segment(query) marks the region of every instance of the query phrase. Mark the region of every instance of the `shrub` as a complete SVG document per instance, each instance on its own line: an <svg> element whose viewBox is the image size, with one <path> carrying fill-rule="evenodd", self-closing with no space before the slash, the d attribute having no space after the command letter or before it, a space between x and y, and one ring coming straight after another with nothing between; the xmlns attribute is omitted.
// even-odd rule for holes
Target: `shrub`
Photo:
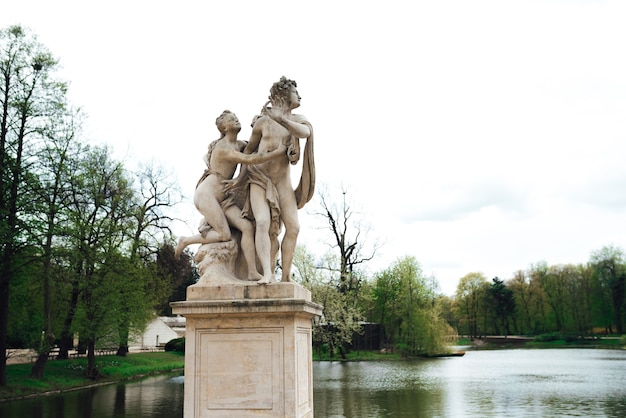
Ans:
<svg viewBox="0 0 626 418"><path fill-rule="evenodd" d="M164 350L167 351L185 352L185 338L183 337L179 338L173 339L166 343Z"/></svg>

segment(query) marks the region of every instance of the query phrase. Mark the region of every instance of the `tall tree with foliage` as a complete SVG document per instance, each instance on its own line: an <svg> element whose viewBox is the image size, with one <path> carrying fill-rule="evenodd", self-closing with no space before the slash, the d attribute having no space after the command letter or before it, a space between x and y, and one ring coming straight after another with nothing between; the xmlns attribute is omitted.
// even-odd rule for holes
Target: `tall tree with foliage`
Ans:
<svg viewBox="0 0 626 418"><path fill-rule="evenodd" d="M186 298L187 287L196 283L199 278L199 273L194 263L192 254L186 249L179 257L175 257L175 245L171 242L166 241L157 249L156 259L151 265L151 279L148 283L149 289L149 293L155 295L157 301L156 308L158 313L162 315L171 315L172 313L169 302L178 301L184 301Z"/></svg>
<svg viewBox="0 0 626 418"><path fill-rule="evenodd" d="M402 353L407 356L440 354L445 352L449 337L455 333L443 317L441 307L431 282L423 273L420 265L414 257L405 257L396 261L391 267L376 275L372 288L373 294L373 303L385 329L385 334Z"/></svg>
<svg viewBox="0 0 626 418"><path fill-rule="evenodd" d="M316 267L320 264L331 265L335 262L331 260L318 262L305 246L298 245L293 259L295 280L306 287L311 291L313 301L323 306L323 314L321 319L313 325L313 344L320 352L324 348L328 349L331 358L337 352L342 358L347 359L346 345L351 344L353 335L362 331L359 323L363 318L361 311L350 295L339 290L336 275L329 269ZM325 258L333 258L328 253Z"/></svg>
<svg viewBox="0 0 626 418"><path fill-rule="evenodd" d="M68 316L62 337L65 342L69 340L72 321L79 319L76 327L80 333L80 338L88 346L88 376L97 377L94 356L96 343L106 329L117 327L111 325L123 310L117 290L125 284L127 270L131 264L123 251L132 226L130 220L133 207L133 193L128 176L121 163L113 159L109 149L105 147L95 147L84 154L79 170L75 175L73 183L73 206L70 239L75 251L74 265L75 269L74 283L80 299L74 301L73 310L68 311Z"/></svg>
<svg viewBox="0 0 626 418"><path fill-rule="evenodd" d="M43 328L41 342L37 348L38 357L31 371L31 377L43 378L48 355L55 342L52 317L53 293L53 281L58 275L58 267L55 262L59 248L55 243L61 240L64 234L64 229L70 220L69 207L71 203L70 179L83 148L75 137L80 134L81 117L79 111L71 111L67 114L60 114L55 118L51 118L42 133L45 139L44 143L37 156L36 179L32 192L34 199L40 209L33 217L39 221L38 233L33 235L33 242L39 243L43 300Z"/></svg>
<svg viewBox="0 0 626 418"><path fill-rule="evenodd" d="M590 261L595 271L596 276L603 289L608 293L612 307L613 319L615 326L615 331L619 334L623 334L623 324L624 308L626 292L626 258L622 249L614 246L606 246L593 252Z"/></svg>
<svg viewBox="0 0 626 418"><path fill-rule="evenodd" d="M8 307L10 283L13 276L20 267L17 261L21 259L20 253L27 244L28 218L31 211L29 205L31 196L23 192L24 185L29 179L29 158L35 153L40 135L40 130L44 127L50 111L56 104L64 101L65 87L62 83L56 82L51 76L58 62L43 45L39 43L34 35L20 26L11 26L0 31L0 245L0 386L6 385L6 342L9 311Z"/></svg>
<svg viewBox="0 0 626 418"><path fill-rule="evenodd" d="M505 337L510 334L510 322L514 315L516 306L513 291L507 287L503 280L496 277L492 279L492 283L489 288L489 294L494 305L496 333L500 335L498 322L501 322Z"/></svg>
<svg viewBox="0 0 626 418"><path fill-rule="evenodd" d="M131 224L129 240L129 254L131 269L126 272L128 278L124 284L118 288L119 299L123 306L118 317L119 343L117 355L124 356L128 353L128 344L131 326L141 328L147 321L146 313L150 311L150 306L156 306L162 290L157 288L156 284L167 286L166 282L156 281L149 268L149 264L155 257L162 243L171 235L170 225L173 220L167 211L182 200L176 183L171 181L172 176L164 168L153 163L141 164L135 175L136 182L130 216Z"/></svg>
<svg viewBox="0 0 626 418"><path fill-rule="evenodd" d="M485 305L488 283L486 278L483 273L475 272L468 274L461 278L457 286L456 295L456 304L459 315L459 322L462 324L460 332L467 335L471 338L478 337L485 332L484 322L486 309Z"/></svg>

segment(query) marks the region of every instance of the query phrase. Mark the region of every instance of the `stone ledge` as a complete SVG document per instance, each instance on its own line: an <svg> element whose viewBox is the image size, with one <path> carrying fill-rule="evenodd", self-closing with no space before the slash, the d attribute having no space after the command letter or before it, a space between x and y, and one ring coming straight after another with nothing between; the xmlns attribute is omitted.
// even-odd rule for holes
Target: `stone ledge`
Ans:
<svg viewBox="0 0 626 418"><path fill-rule="evenodd" d="M311 301L311 294L309 290L294 282L281 282L262 285L254 283L247 283L243 282L242 284L218 284L214 285L198 284L192 285L187 288L187 301L205 301L256 300L279 299L299 299Z"/></svg>
<svg viewBox="0 0 626 418"><path fill-rule="evenodd" d="M299 299L268 299L246 300L242 299L240 300L224 300L171 302L172 313L188 316L199 315L239 314L246 315L253 315L261 313L268 314L303 313L319 317L322 313L322 306L307 300Z"/></svg>

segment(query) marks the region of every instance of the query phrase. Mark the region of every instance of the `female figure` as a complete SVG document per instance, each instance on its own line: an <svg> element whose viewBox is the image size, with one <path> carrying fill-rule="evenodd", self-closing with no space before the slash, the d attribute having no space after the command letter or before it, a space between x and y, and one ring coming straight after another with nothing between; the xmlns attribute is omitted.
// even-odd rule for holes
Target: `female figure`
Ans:
<svg viewBox="0 0 626 418"><path fill-rule="evenodd" d="M227 195L225 188L225 181L232 179L239 163L251 165L262 163L286 154L286 146L282 146L270 152L263 152L252 154L246 154L242 152L246 145L245 141L238 141L237 136L242 127L235 114L227 110L216 119L216 124L221 134L219 139L210 144L205 160L207 167L195 190L194 197L194 203L199 212L204 216L205 225L199 229L200 233L190 237L180 237L175 254L178 256L186 246L193 244L204 244L229 241L231 239L230 224L242 232L241 247L248 269L248 280L260 280L263 276L256 270L256 254L254 240L254 228L251 222L241 216L241 211ZM264 271L263 274L271 274Z"/></svg>

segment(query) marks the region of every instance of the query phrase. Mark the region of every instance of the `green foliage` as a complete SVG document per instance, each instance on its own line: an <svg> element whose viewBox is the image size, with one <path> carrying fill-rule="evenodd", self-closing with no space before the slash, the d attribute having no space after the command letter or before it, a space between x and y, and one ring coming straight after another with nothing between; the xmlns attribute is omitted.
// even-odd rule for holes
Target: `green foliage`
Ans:
<svg viewBox="0 0 626 418"><path fill-rule="evenodd" d="M625 311L626 299L626 256L621 248L613 246L606 246L594 252L591 257L591 263L597 279L604 293L609 298L612 311L612 318L618 334L623 334L623 319Z"/></svg>
<svg viewBox="0 0 626 418"><path fill-rule="evenodd" d="M5 347L8 340L13 345L28 346L44 354L56 343L64 354L72 347L74 335L79 332L81 342L93 348L100 341L125 347L131 330L142 329L157 305L165 304L171 291L170 284L158 275L154 276L157 247L164 241L172 240L167 229L172 217L167 215L169 208L181 199L168 173L150 164L132 171L115 159L108 147L89 147L81 141L82 114L66 102L67 84L53 78L57 62L30 31L19 26L12 26L0 31L0 140L0 305L0 386L5 384ZM43 378L44 360L38 372L32 374Z"/></svg>
<svg viewBox="0 0 626 418"><path fill-rule="evenodd" d="M316 285L311 288L313 301L323 306L323 317L313 326L313 344L317 347L328 346L332 357L337 351L345 358L345 351L344 347L352 342L353 335L361 331L361 327L359 322L362 318L359 309L349 302L349 296L340 292L335 288L327 285Z"/></svg>
<svg viewBox="0 0 626 418"><path fill-rule="evenodd" d="M489 285L486 278L482 273L475 272L468 274L461 278L457 287L456 296L456 304L455 309L457 313L457 319L459 326L459 332L472 338L478 336L484 332L485 317L487 310L486 298Z"/></svg>
<svg viewBox="0 0 626 418"><path fill-rule="evenodd" d="M580 337L586 340L598 334L611 334L619 329L626 318L626 293L623 282L626 278L626 259L621 249L609 245L592 253L589 264L548 265L545 261L534 264L527 270L517 272L507 282L495 278L491 286L487 287L483 275L471 273L460 280L454 303L454 321L458 322L460 333L471 337L512 333L520 335L540 335L539 340L557 339L569 344Z"/></svg>
<svg viewBox="0 0 626 418"><path fill-rule="evenodd" d="M344 292L340 291L340 279L334 272L332 266L337 259L330 254L319 263L330 267L326 269L316 268L313 255L303 246L298 246L294 255L294 261L296 280L308 288L312 295L312 301L323 306L323 316L313 323L313 345L320 354L326 348L332 357L339 353L345 360L347 353L346 346L350 344L355 333L361 332L360 322L363 318L359 304L359 293L354 289Z"/></svg>
<svg viewBox="0 0 626 418"><path fill-rule="evenodd" d="M172 351L184 353L185 351L185 338L184 337L180 338L173 339L166 343L165 347L164 348L166 352Z"/></svg>
<svg viewBox="0 0 626 418"><path fill-rule="evenodd" d="M361 351L353 351L346 354L345 361L387 361L402 360L402 356L399 352L363 350ZM337 356L330 356L330 351L326 345L319 350L314 351L313 356L313 361L337 361Z"/></svg>
<svg viewBox="0 0 626 418"><path fill-rule="evenodd" d="M547 342L562 341L568 343L580 340L580 336L573 334L562 333L556 332L548 333L535 336L534 341L537 342Z"/></svg>
<svg viewBox="0 0 626 418"><path fill-rule="evenodd" d="M86 358L62 360L48 361L46 378L42 380L29 378L31 364L24 364L8 365L7 370L8 386L0 389L0 401L31 394L41 393L58 390L68 390L74 388L80 388L94 383L85 377L85 371L88 365ZM101 373L100 382L111 382L129 379L138 376L180 369L184 368L184 355L175 352L167 353L150 353L132 354L122 358L115 356L105 356L97 357L97 365Z"/></svg>
<svg viewBox="0 0 626 418"><path fill-rule="evenodd" d="M373 311L375 320L379 321L384 327L386 340L406 356L431 355L440 354L446 351L450 336L455 334L443 317L437 296L429 282L422 272L420 265L413 257L406 257L399 260L389 268L376 275L372 289L374 306Z"/></svg>

